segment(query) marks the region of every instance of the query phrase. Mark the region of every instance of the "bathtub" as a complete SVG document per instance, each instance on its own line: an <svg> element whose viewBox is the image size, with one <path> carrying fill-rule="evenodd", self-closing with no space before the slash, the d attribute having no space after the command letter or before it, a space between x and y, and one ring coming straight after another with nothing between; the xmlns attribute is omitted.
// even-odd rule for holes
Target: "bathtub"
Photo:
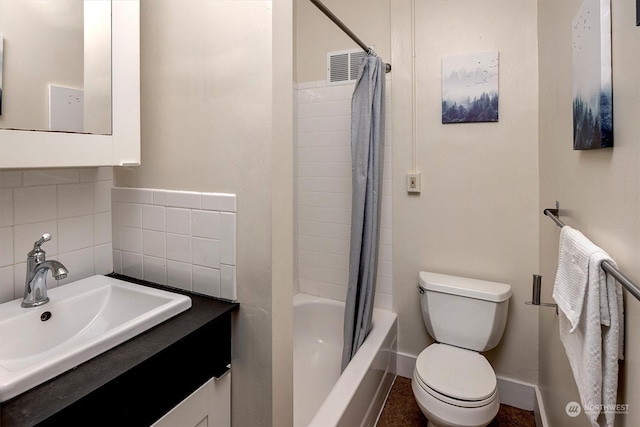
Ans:
<svg viewBox="0 0 640 427"><path fill-rule="evenodd" d="M374 426L395 377L397 326L397 314L375 308L373 315L373 329L344 372L340 375L343 333L344 303L304 294L296 294L294 298L294 427L310 426L319 427L342 426Z"/></svg>

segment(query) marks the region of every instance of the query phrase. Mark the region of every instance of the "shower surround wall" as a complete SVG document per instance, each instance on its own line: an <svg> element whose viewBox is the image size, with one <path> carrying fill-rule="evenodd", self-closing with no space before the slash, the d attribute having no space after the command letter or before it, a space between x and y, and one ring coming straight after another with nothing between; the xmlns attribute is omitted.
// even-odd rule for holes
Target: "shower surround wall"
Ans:
<svg viewBox="0 0 640 427"><path fill-rule="evenodd" d="M351 169L350 128L351 98L355 85L328 85L325 80L297 84L297 138L294 152L295 162L294 166L296 195L296 261L298 288L300 292L342 301L346 299L348 279L351 211ZM391 178L392 174L391 105L391 79L387 75L386 88L386 121L379 262L375 306L392 310L392 229Z"/></svg>
<svg viewBox="0 0 640 427"><path fill-rule="evenodd" d="M51 234L52 239L43 245L49 259L57 259L66 265L70 273L66 279L58 281L48 277L48 287L54 287L96 274L106 274L112 272L112 245L110 192L113 185L113 172L111 167L94 168L7 170L0 170L0 303L22 297L26 272L26 258L35 241L45 233Z"/></svg>

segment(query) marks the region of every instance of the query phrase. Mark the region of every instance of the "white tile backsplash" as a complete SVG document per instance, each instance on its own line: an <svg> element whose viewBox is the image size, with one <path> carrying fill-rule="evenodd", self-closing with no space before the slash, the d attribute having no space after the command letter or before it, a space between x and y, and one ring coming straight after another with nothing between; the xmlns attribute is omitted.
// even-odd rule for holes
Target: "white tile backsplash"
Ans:
<svg viewBox="0 0 640 427"><path fill-rule="evenodd" d="M13 225L13 193L11 189L0 189L0 227L5 227Z"/></svg>
<svg viewBox="0 0 640 427"><path fill-rule="evenodd" d="M150 256L162 258L166 258L166 233L158 231L147 230L143 230L143 253Z"/></svg>
<svg viewBox="0 0 640 427"><path fill-rule="evenodd" d="M165 211L164 207L160 206L147 205L143 205L142 210L142 225L145 230L166 231L166 226Z"/></svg>
<svg viewBox="0 0 640 427"><path fill-rule="evenodd" d="M112 212L119 212L119 218L113 218L113 264L115 272L127 275L136 274L146 280L225 299L236 300L235 266L236 262L236 196L232 194L186 192L155 189L112 188ZM140 237L142 247L136 247ZM136 221L140 211L141 221Z"/></svg>
<svg viewBox="0 0 640 427"><path fill-rule="evenodd" d="M79 217L59 219L58 224L58 253L70 252L94 246L95 239L94 236L94 215L87 215Z"/></svg>
<svg viewBox="0 0 640 427"><path fill-rule="evenodd" d="M180 191L166 191L165 200L166 206L170 206L187 208L194 209L200 209L201 205L201 193L194 192Z"/></svg>
<svg viewBox="0 0 640 427"><path fill-rule="evenodd" d="M14 265L13 242L13 227L4 227L0 229L0 242L3 242L0 246L0 267L5 267Z"/></svg>
<svg viewBox="0 0 640 427"><path fill-rule="evenodd" d="M123 250L121 256L122 270L121 274L134 278L139 279L143 279L143 258L142 254L129 252Z"/></svg>
<svg viewBox="0 0 640 427"><path fill-rule="evenodd" d="M70 272L67 280L56 282L50 275L47 280L50 288L95 274L104 274L113 272L111 214L111 192L113 175L111 166L97 168L0 170L0 303L23 296L27 253L32 249L33 243L45 233L50 233L53 238L42 246L49 259L58 259L66 265Z"/></svg>
<svg viewBox="0 0 640 427"><path fill-rule="evenodd" d="M220 262L225 264L232 265L236 264L236 213L220 212Z"/></svg>
<svg viewBox="0 0 640 427"><path fill-rule="evenodd" d="M209 239L194 237L191 238L192 256L192 264L212 268L220 268L220 240L216 239Z"/></svg>
<svg viewBox="0 0 640 427"><path fill-rule="evenodd" d="M184 262L191 263L191 240L190 236L186 235L182 235L167 233L166 236L167 248L166 255L167 259Z"/></svg>
<svg viewBox="0 0 640 427"><path fill-rule="evenodd" d="M149 256L143 256L143 275L146 280L155 283L165 285L167 284L167 262L165 258L161 258Z"/></svg>
<svg viewBox="0 0 640 427"><path fill-rule="evenodd" d="M11 188L18 187L22 186L22 179L23 171L12 171L2 170L0 173L0 188Z"/></svg>
<svg viewBox="0 0 640 427"><path fill-rule="evenodd" d="M5 267L0 267L0 284L3 284L0 287L0 301L5 302L15 299L13 283L13 265ZM4 285L9 284L11 285Z"/></svg>
<svg viewBox="0 0 640 427"><path fill-rule="evenodd" d="M27 170L23 172L23 186L34 186L52 184L63 184L76 183L80 182L80 169L40 169L38 170Z"/></svg>
<svg viewBox="0 0 640 427"><path fill-rule="evenodd" d="M194 265L192 269L192 279L193 291L205 294L212 292L215 294L220 295L220 288L221 274L220 269L210 268Z"/></svg>
<svg viewBox="0 0 640 427"><path fill-rule="evenodd" d="M94 199L94 187L93 183L58 185L58 218L67 218L93 214L95 212L94 208L95 204Z"/></svg>
<svg viewBox="0 0 640 427"><path fill-rule="evenodd" d="M121 203L119 211L119 225L131 227L142 228L142 205L134 203Z"/></svg>
<svg viewBox="0 0 640 427"><path fill-rule="evenodd" d="M112 247L110 243L106 244L98 245L94 247L94 252L95 274L99 274L104 275L112 273L114 270L113 266L112 251Z"/></svg>
<svg viewBox="0 0 640 427"><path fill-rule="evenodd" d="M191 209L170 208L166 208L166 232L171 233L189 235L191 234Z"/></svg>
<svg viewBox="0 0 640 427"><path fill-rule="evenodd" d="M63 284L75 281L79 278L83 278L91 276L95 274L95 266L94 247L90 247L83 249L62 253L57 256L57 259L65 265L70 273L65 279L58 281L58 284ZM55 284L55 279L50 281Z"/></svg>
<svg viewBox="0 0 640 427"><path fill-rule="evenodd" d="M94 212L98 213L111 212L111 189L113 185L111 181L102 181L94 183Z"/></svg>
<svg viewBox="0 0 640 427"><path fill-rule="evenodd" d="M237 300L236 289L236 267L234 266L222 264L220 269L221 279L220 288L221 297L230 300Z"/></svg>
<svg viewBox="0 0 640 427"><path fill-rule="evenodd" d="M113 181L113 168L109 167L100 167L98 168L86 168L80 169L80 182L102 182Z"/></svg>
<svg viewBox="0 0 640 427"><path fill-rule="evenodd" d="M57 186L37 186L35 187L18 187L13 190L14 204L14 224L26 224L57 219Z"/></svg>
<svg viewBox="0 0 640 427"><path fill-rule="evenodd" d="M190 291L192 290L192 271L193 265L189 263L177 262L178 261L167 260L167 266L168 284L171 286Z"/></svg>
<svg viewBox="0 0 640 427"><path fill-rule="evenodd" d="M297 83L297 128L294 143L295 197L295 238L294 247L296 263L294 273L300 292L341 300L345 300L348 277L348 265L351 213L351 193L350 101L355 85L327 86L325 81ZM391 219L391 151L391 81L387 75L386 123L380 242L380 254L375 306L392 310Z"/></svg>
<svg viewBox="0 0 640 427"><path fill-rule="evenodd" d="M149 204L153 204L154 191L149 189L131 188L119 188L117 192L112 191L112 202L126 203Z"/></svg>
<svg viewBox="0 0 640 427"><path fill-rule="evenodd" d="M110 244L112 240L112 224L111 213L109 210L108 212L96 213L94 216L94 241L95 245L100 245L108 243Z"/></svg>
<svg viewBox="0 0 640 427"><path fill-rule="evenodd" d="M215 193L209 193L207 194L203 194L201 201L203 210L223 211L228 212L236 212L237 207L236 203L236 199L235 195L231 194Z"/></svg>
<svg viewBox="0 0 640 427"><path fill-rule="evenodd" d="M142 254L143 248L142 229L134 227L128 227L120 226L120 249L124 251Z"/></svg>
<svg viewBox="0 0 640 427"><path fill-rule="evenodd" d="M193 210L191 214L191 231L193 236L208 238L220 238L220 212L211 211Z"/></svg>

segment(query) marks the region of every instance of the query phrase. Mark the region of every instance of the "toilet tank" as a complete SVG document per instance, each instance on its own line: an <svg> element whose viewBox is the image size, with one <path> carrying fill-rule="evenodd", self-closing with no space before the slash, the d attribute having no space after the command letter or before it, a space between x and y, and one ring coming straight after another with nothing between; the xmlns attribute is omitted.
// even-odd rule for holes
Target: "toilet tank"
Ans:
<svg viewBox="0 0 640 427"><path fill-rule="evenodd" d="M422 271L419 275L419 283L422 315L429 334L438 342L452 345L481 352L493 349L499 342L505 329L508 311L508 302L512 293L510 285L501 283L453 276Z"/></svg>

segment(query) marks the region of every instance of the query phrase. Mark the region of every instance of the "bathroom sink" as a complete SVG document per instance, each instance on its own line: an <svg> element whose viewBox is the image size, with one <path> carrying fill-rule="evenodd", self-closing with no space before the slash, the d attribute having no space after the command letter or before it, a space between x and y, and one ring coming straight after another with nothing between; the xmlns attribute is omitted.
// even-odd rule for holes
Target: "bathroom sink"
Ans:
<svg viewBox="0 0 640 427"><path fill-rule="evenodd" d="M186 310L191 307L191 299L186 296L135 284L104 276L97 275L48 290L50 302L34 308L21 308L21 299L0 304L0 403L5 401L84 362L166 320Z"/></svg>

